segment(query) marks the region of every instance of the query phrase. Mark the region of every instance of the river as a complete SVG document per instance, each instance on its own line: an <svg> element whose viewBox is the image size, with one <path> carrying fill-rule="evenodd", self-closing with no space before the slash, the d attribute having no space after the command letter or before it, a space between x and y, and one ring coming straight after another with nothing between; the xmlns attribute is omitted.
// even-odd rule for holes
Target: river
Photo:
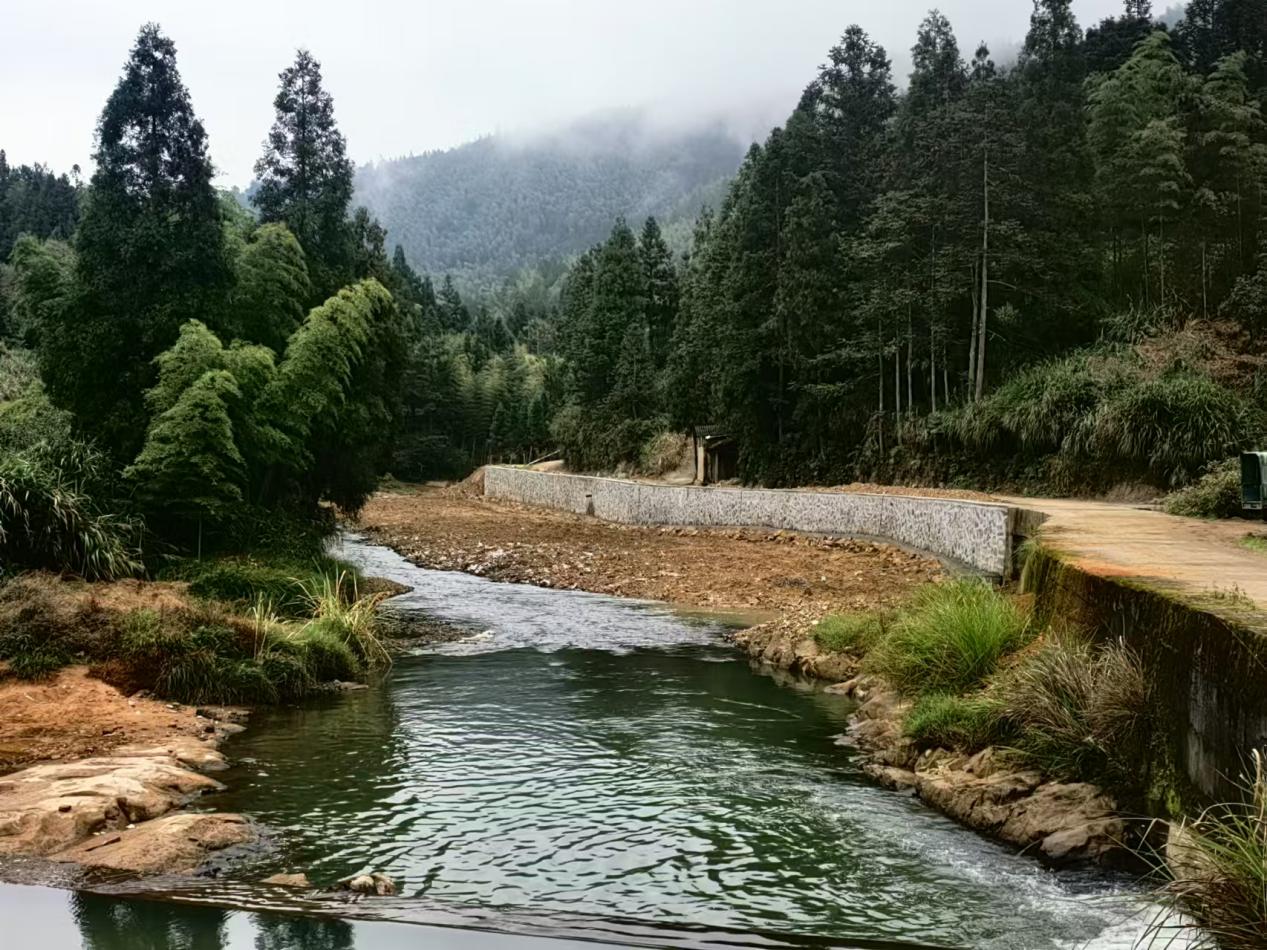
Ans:
<svg viewBox="0 0 1267 950"><path fill-rule="evenodd" d="M1094 871L1053 871L952 823L915 799L879 788L859 771L854 752L835 743L850 713L849 701L806 684L758 672L725 641L721 624L682 616L660 605L493 582L415 567L388 550L347 538L341 554L371 575L387 577L413 588L388 604L397 615L443 621L465 632L457 640L425 646L400 659L382 683L328 702L259 712L225 750L235 762L214 807L253 815L270 832L270 855L219 880L172 886L182 904L157 904L167 915L212 914L216 929L193 947L392 947L400 924L469 927L500 932L527 945L566 947L574 940L602 940L629 946L814 946L1129 949L1145 925L1136 885ZM260 890L244 883L276 871L302 871L322 883L368 868L387 872L401 885L400 897L345 904ZM305 924L276 910L379 918L379 922L310 921L305 925L347 928L297 944L266 936ZM98 920L136 913L137 900L72 894L63 901L111 901ZM438 929L425 945L464 947L462 933ZM187 906L190 902L231 904L237 912ZM13 888L0 888L0 908L11 909ZM87 939L96 950L134 945Z"/></svg>

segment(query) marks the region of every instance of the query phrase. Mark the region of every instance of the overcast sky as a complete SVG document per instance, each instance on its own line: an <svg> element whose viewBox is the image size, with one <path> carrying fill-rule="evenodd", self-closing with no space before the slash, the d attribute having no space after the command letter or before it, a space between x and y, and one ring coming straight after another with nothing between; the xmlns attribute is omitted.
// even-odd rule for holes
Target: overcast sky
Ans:
<svg viewBox="0 0 1267 950"><path fill-rule="evenodd" d="M886 47L903 82L916 27L928 8L921 0L610 0L286 0L198 0L58 0L7 4L0 33L0 143L13 163L44 161L60 172L75 163L88 167L95 121L118 76L139 25L155 19L175 41L182 75L208 133L221 184L246 184L271 120L277 73L292 59L296 46L307 46L321 62L352 157L358 163L450 146L490 132L534 130L609 107L643 107L669 125L720 115L745 133L756 135L784 118L825 53L848 23L858 22ZM1014 48L1026 30L1031 0L948 0L939 7L950 18L966 56L980 40ZM1083 27L1120 10L1120 0L1073 0Z"/></svg>

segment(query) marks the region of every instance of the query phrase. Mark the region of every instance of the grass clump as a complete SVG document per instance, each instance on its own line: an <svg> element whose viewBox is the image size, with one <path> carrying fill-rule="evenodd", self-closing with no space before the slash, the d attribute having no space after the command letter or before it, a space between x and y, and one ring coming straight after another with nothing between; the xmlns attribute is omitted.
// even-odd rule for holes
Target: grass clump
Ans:
<svg viewBox="0 0 1267 950"><path fill-rule="evenodd" d="M904 733L919 745L926 747L943 747L968 752L973 752L1009 739L1013 733L998 699L979 693L965 696L942 694L929 694L922 696L908 714L904 724Z"/></svg>
<svg viewBox="0 0 1267 950"><path fill-rule="evenodd" d="M1267 779L1260 751L1253 751L1253 773L1242 802L1219 805L1202 813L1196 821L1172 833L1172 845L1168 850L1169 867L1174 879L1161 890L1165 910L1154 921L1153 936L1162 937L1182 913L1191 921L1195 946L1239 950L1250 950L1267 946L1267 848Z"/></svg>
<svg viewBox="0 0 1267 950"><path fill-rule="evenodd" d="M343 644L368 667L391 665L390 654L377 634L376 609L386 595L380 594L360 596L356 576L342 571L336 574L323 574L318 580L306 582L302 587L307 608L313 618L305 631Z"/></svg>
<svg viewBox="0 0 1267 950"><path fill-rule="evenodd" d="M1002 658L1027 644L1033 637L1028 612L1014 600L980 580L968 579L930 586L919 593L913 604L898 614L868 656L869 667L912 696L932 693L961 694L979 686L996 670Z"/></svg>
<svg viewBox="0 0 1267 950"><path fill-rule="evenodd" d="M860 656L864 655L881 640L884 634L884 619L879 613L860 613L827 615L812 628L811 633L818 646L827 651L849 653Z"/></svg>
<svg viewBox="0 0 1267 950"><path fill-rule="evenodd" d="M1071 632L1049 631L1039 645L998 679L997 690L1004 715L1017 727L1016 750L1047 774L1125 784L1137 780L1144 763L1152 727L1149 683L1137 655L1120 642L1099 647L1083 636Z"/></svg>
<svg viewBox="0 0 1267 950"><path fill-rule="evenodd" d="M1231 459L1209 466L1200 478L1191 484L1168 495L1163 499L1164 510L1171 515L1205 518L1226 518L1239 516L1242 512L1241 503L1240 465L1238 459Z"/></svg>
<svg viewBox="0 0 1267 950"><path fill-rule="evenodd" d="M357 576L347 566L328 556L316 556L308 559L278 555L264 558L249 556L227 556L199 561L187 561L163 573L166 578L189 581L191 594L209 600L252 606L262 601L269 603L278 615L289 618L306 618L310 606L309 589L324 582L324 578L346 574L353 579Z"/></svg>

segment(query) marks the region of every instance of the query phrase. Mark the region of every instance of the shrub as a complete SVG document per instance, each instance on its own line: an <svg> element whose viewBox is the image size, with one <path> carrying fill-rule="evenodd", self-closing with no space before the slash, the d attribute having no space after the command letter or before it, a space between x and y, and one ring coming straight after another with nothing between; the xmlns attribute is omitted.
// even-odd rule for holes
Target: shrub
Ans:
<svg viewBox="0 0 1267 950"><path fill-rule="evenodd" d="M880 640L884 631L884 619L880 614L871 612L848 614L835 614L825 617L814 626L811 632L818 646L830 652L843 652L863 656Z"/></svg>
<svg viewBox="0 0 1267 950"><path fill-rule="evenodd" d="M972 752L1009 739L1011 730L998 700L979 693L964 697L944 694L929 694L920 698L907 716L904 725L904 733L921 746L943 747Z"/></svg>
<svg viewBox="0 0 1267 950"><path fill-rule="evenodd" d="M1166 910L1157 916L1150 935L1160 938L1173 929L1175 918L1185 921L1185 926L1201 929L1192 935L1196 946L1218 947L1227 950L1256 950L1263 947L1267 926L1267 780L1260 751L1252 752L1254 771L1244 802L1219 805L1204 812L1195 822L1172 833L1177 841L1168 850L1174 879L1161 891Z"/></svg>
<svg viewBox="0 0 1267 950"><path fill-rule="evenodd" d="M1050 631L1043 641L1000 679L998 692L1005 714L1020 730L1016 749L1049 775L1126 783L1137 778L1144 763L1151 725L1150 690L1140 661L1133 652L1120 643L1097 647L1084 637L1068 632Z"/></svg>
<svg viewBox="0 0 1267 950"><path fill-rule="evenodd" d="M961 693L979 686L997 667L1001 658L1024 645L1032 638L1028 614L1016 601L977 579L967 579L925 587L913 604L895 618L885 635L868 656L869 666L903 691L913 694L936 693Z"/></svg>
<svg viewBox="0 0 1267 950"><path fill-rule="evenodd" d="M1196 482L1166 496L1163 503L1165 511L1171 514L1191 517L1212 518L1234 517L1241 514L1240 464L1237 458L1210 465Z"/></svg>
<svg viewBox="0 0 1267 950"><path fill-rule="evenodd" d="M645 475L659 477L679 468L689 453L690 439L684 433L665 431L652 436L641 448L639 458L639 471Z"/></svg>

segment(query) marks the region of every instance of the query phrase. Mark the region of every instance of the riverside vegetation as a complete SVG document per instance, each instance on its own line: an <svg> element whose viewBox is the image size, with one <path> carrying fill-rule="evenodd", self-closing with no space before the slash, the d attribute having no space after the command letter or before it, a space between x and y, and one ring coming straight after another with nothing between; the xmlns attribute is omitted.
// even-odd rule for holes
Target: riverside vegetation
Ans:
<svg viewBox="0 0 1267 950"><path fill-rule="evenodd" d="M811 635L822 649L854 656L863 684L877 679L899 689L909 702L901 708L900 732L915 750L950 750L967 756L992 752L996 761L1034 770L1053 782L1088 782L1108 791L1129 814L1153 812L1175 778L1166 763L1167 726L1139 659L1122 643L1095 643L1079 630L1036 623L1022 598L967 579L926 587L898 611L831 615L818 622ZM1170 828L1165 855L1149 858L1164 881L1159 892L1164 908L1149 928L1156 940L1173 940L1176 914L1186 915L1203 929L1191 936L1202 945L1235 948L1262 948L1267 911L1267 784L1260 753L1254 752L1244 800L1210 807ZM1121 841L1149 855L1152 824L1141 818Z"/></svg>

